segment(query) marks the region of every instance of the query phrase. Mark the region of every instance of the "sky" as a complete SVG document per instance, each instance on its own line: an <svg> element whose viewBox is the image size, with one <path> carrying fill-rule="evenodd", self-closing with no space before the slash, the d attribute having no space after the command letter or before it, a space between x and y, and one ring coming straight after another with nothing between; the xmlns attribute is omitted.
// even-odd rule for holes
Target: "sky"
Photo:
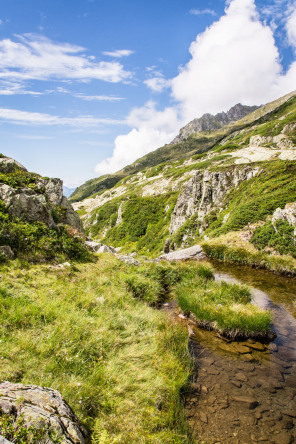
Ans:
<svg viewBox="0 0 296 444"><path fill-rule="evenodd" d="M296 0L151 0L147 2L134 0L0 0L0 152L16 159L32 171L50 177L61 177L67 187L75 187L92 178L115 172L151 151L171 141L185 124L207 112L214 113L225 111L237 103L248 105L264 104L296 89Z"/></svg>

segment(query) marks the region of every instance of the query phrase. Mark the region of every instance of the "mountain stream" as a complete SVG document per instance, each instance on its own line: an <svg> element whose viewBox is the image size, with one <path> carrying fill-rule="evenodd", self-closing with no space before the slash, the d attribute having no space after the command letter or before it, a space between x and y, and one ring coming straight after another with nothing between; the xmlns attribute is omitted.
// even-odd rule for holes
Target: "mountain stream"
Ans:
<svg viewBox="0 0 296 444"><path fill-rule="evenodd" d="M215 333L195 328L189 344L195 365L189 392L186 396L186 415L195 437L203 443L240 444L261 443L290 444L296 440L296 279L278 276L264 271L214 262L215 279L246 284L251 288L254 303L263 308L271 309L273 316L272 328L277 334L276 339L269 344L263 344L255 341L233 342L220 338Z"/></svg>

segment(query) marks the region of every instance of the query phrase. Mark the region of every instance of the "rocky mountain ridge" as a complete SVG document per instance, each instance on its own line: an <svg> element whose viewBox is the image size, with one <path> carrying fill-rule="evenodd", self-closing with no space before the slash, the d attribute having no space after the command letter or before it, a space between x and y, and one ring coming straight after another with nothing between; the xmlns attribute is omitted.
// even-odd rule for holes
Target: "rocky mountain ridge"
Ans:
<svg viewBox="0 0 296 444"><path fill-rule="evenodd" d="M287 203L296 201L296 190L292 172L296 170L296 94L292 93L268 105L253 112L255 120L249 115L243 118L244 125L238 122L235 130L220 137L219 141L209 150L189 156L184 160L176 160L164 162L153 167L146 167L122 179L109 190L103 191L97 195L73 204L74 208L80 213L87 233L98 240L113 246L126 248L130 251L139 250L160 252L166 238L171 237L171 245L186 247L209 237L225 233L233 229L237 230L254 222L267 220L277 208L283 209ZM275 179L279 185L272 185Z"/></svg>
<svg viewBox="0 0 296 444"><path fill-rule="evenodd" d="M232 107L226 112L216 113L218 114L214 115L207 113L200 117L195 119L190 122L185 126L181 128L179 133L174 139L171 143L174 144L182 141L195 134L202 132L207 132L216 130L220 129L229 124L237 121L261 107L258 106L246 106L239 103Z"/></svg>

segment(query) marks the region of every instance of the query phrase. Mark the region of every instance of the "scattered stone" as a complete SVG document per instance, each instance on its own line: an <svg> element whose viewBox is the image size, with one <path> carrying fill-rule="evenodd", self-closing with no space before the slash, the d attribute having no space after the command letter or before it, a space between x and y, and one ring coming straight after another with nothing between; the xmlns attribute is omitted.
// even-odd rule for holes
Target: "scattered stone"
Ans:
<svg viewBox="0 0 296 444"><path fill-rule="evenodd" d="M13 415L17 418L22 416L27 426L31 425L37 428L41 428L45 430L45 434L38 444L49 444L52 442L49 435L50 431L55 431L58 437L61 437L63 444L85 444L88 438L88 434L85 428L81 424L71 409L58 391L48 388L30 385L16 384L8 382L0 383L0 408L4 413Z"/></svg>
<svg viewBox="0 0 296 444"><path fill-rule="evenodd" d="M120 255L118 257L120 261L126 263L128 265L133 265L137 266L141 265L141 263L132 257L131 257L128 255Z"/></svg>
<svg viewBox="0 0 296 444"><path fill-rule="evenodd" d="M243 382L247 382L248 380L248 379L244 373L239 372L239 373L236 374L235 377L237 380Z"/></svg>
<svg viewBox="0 0 296 444"><path fill-rule="evenodd" d="M234 396L231 398L235 401L245 403L247 404L249 409L253 409L257 407L259 405L258 401L254 398L250 396Z"/></svg>
<svg viewBox="0 0 296 444"><path fill-rule="evenodd" d="M281 427L286 430L290 430L293 429L294 426L293 421L292 419L284 419L281 424Z"/></svg>
<svg viewBox="0 0 296 444"><path fill-rule="evenodd" d="M282 409L282 414L283 414L290 417L295 418L296 418L296 410L288 409L284 409L283 411Z"/></svg>
<svg viewBox="0 0 296 444"><path fill-rule="evenodd" d="M274 435L273 440L272 442L275 444L292 444L294 441L294 439L292 435L291 434L284 431L283 431L276 435Z"/></svg>
<svg viewBox="0 0 296 444"><path fill-rule="evenodd" d="M231 382L235 387L240 388L241 388L242 385L239 381L233 380Z"/></svg>
<svg viewBox="0 0 296 444"><path fill-rule="evenodd" d="M269 346L269 350L275 352L279 351L278 350L278 348L276 344L274 343L270 343Z"/></svg>
<svg viewBox="0 0 296 444"><path fill-rule="evenodd" d="M200 412L200 415L199 413L201 421L206 424L208 423L208 419L207 415L203 412Z"/></svg>

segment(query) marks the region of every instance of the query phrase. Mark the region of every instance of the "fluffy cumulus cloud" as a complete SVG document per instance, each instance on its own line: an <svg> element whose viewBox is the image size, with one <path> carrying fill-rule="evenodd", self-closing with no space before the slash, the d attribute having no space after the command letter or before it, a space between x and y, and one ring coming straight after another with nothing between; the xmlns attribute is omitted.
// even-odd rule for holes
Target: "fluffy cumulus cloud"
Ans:
<svg viewBox="0 0 296 444"><path fill-rule="evenodd" d="M18 36L18 40L14 41L6 39L0 41L0 79L5 79L21 81L28 80L47 80L54 79L91 80L96 79L114 83L125 81L131 77L131 73L124 70L123 65L116 61L102 61L96 62L93 56L87 56L83 54L84 48L66 43L60 43L54 42L42 36L33 34L25 34L27 35Z"/></svg>
<svg viewBox="0 0 296 444"><path fill-rule="evenodd" d="M132 162L141 156L170 141L181 126L206 112L216 113L229 108L239 102L249 105L265 103L296 89L296 62L292 63L287 72L283 73L278 50L275 43L272 28L261 21L254 0L230 0L223 16L197 37L190 47L190 59L175 78L168 81L161 75L155 75L144 82L153 90L159 92L170 85L175 105L162 111L155 111L155 105L150 104L131 113L126 122L133 128L127 135L117 137L115 141L115 149L112 157L96 165L96 172L100 174L113 172ZM292 7L286 20L287 37L290 44L296 46L296 10Z"/></svg>
<svg viewBox="0 0 296 444"><path fill-rule="evenodd" d="M127 124L133 128L128 134L118 136L115 140L115 148L111 157L104 160L95 166L95 171L99 174L108 174L119 170L128 164L151 151L169 142L174 136L179 123L176 111L172 108L167 108L163 111L158 111L155 106L155 102L149 102L143 107L134 109L127 118Z"/></svg>

